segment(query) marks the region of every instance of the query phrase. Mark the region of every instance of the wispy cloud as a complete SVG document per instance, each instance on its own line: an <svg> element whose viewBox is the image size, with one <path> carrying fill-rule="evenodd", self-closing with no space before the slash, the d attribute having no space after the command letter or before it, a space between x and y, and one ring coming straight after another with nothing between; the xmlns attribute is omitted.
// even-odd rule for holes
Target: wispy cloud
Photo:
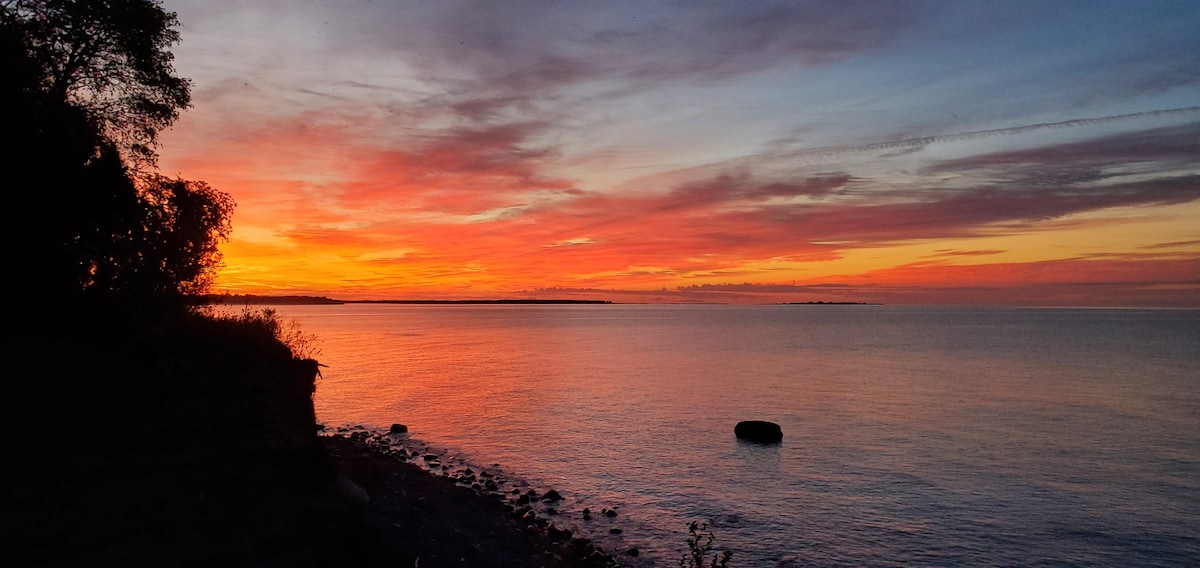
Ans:
<svg viewBox="0 0 1200 568"><path fill-rule="evenodd" d="M874 284L961 282L962 297L984 297L985 283L963 281L967 274L1020 276L1034 282L1056 267L1105 266L1161 269L1174 260L1124 256L1132 251L1195 252L1200 234L1188 220L1200 211L1200 170L1196 163L1200 124L1200 60L1183 55L1200 50L1195 12L1170 2L1124 5L921 2L592 3L588 2L250 3L232 1L168 2L185 24L179 69L196 79L197 105L165 139L163 166L232 193L239 203L223 283L231 287L284 286L307 280L315 290L352 290L357 294L503 294L542 287L563 290L655 290L656 297L694 301L811 293L866 294ZM921 295L890 284L889 300ZM1073 282L1100 282L1081 271Z"/></svg>
<svg viewBox="0 0 1200 568"><path fill-rule="evenodd" d="M860 144L797 149L786 153L786 157L797 159L810 158L830 158L849 153L861 153L905 151L913 151L935 143L949 143L976 140L990 137L1019 135L1045 130L1051 130L1075 127L1100 125L1124 122L1147 118L1172 117L1190 118L1200 120L1200 105L1182 108L1166 109L1097 117L1081 118L983 130L934 135ZM1147 138L1158 136L1156 131L1143 136ZM1184 127L1174 127L1174 129L1192 129L1195 125ZM893 156L903 155L892 153ZM783 141L774 141L778 144Z"/></svg>

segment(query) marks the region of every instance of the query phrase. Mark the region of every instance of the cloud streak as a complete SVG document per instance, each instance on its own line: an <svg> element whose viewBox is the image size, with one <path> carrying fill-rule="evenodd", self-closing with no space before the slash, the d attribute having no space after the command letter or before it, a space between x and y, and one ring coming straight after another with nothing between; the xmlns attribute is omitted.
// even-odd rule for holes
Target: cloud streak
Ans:
<svg viewBox="0 0 1200 568"><path fill-rule="evenodd" d="M1200 64L1172 55L1194 43L1198 15L1168 3L1104 9L1069 3L1018 8L991 4L798 2L616 4L530 1L495 5L472 2L327 4L179 3L185 32L180 71L197 79L197 107L164 139L163 166L231 192L239 204L221 286L264 292L272 288L383 297L410 295L492 297L533 290L596 291L691 301L764 301L774 294L816 301L820 293L844 300L887 287L886 300L931 299L920 287L984 301L992 287L967 275L997 279L994 287L1097 287L1103 270L1174 271L1188 260L1130 256L1149 251L1200 255L1194 219L1200 212L1200 95L1186 87L1200 78ZM1144 285L1117 279L1159 305L1167 295L1196 299L1177 278ZM1078 268L1078 278L1043 282L1052 267Z"/></svg>
<svg viewBox="0 0 1200 568"><path fill-rule="evenodd" d="M796 159L809 158L831 158L850 153L866 153L899 150L913 150L937 143L949 143L976 140L998 136L1010 136L1031 133L1039 131L1110 124L1149 118L1180 117L1200 120L1200 105L1182 108L1164 109L1097 117L1083 118L974 131L916 137L899 140L861 144L808 148L787 152L787 157Z"/></svg>

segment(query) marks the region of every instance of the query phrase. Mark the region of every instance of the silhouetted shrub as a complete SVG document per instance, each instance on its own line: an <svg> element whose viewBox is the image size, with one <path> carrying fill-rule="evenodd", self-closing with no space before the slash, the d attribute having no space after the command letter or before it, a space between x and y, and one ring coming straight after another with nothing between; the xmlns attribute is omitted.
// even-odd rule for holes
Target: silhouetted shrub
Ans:
<svg viewBox="0 0 1200 568"><path fill-rule="evenodd" d="M304 331L296 319L283 320L274 308L253 309L246 307L237 313L222 312L215 306L206 306L201 309L208 317L216 321L244 327L249 330L253 330L287 347L296 359L315 359L320 356L319 340L315 334Z"/></svg>
<svg viewBox="0 0 1200 568"><path fill-rule="evenodd" d="M687 540L688 552L681 559L679 564L681 568L727 568L733 553L727 550L716 553L712 545L715 541L715 537L706 524L692 522L688 524L689 536Z"/></svg>

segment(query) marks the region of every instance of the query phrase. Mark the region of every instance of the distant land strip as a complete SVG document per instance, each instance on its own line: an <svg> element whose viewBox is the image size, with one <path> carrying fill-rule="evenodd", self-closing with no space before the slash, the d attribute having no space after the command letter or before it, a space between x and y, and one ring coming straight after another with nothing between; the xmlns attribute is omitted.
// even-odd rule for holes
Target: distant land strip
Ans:
<svg viewBox="0 0 1200 568"><path fill-rule="evenodd" d="M209 294L202 296L203 303L214 304L236 305L247 304L270 304L283 305L306 304L344 304L344 301L320 296L288 295L277 296L246 294Z"/></svg>
<svg viewBox="0 0 1200 568"><path fill-rule="evenodd" d="M475 299L461 300L342 300L319 296L287 295L277 296L245 294L210 294L203 297L207 304L237 305L258 304L291 305L307 304L314 305L369 304L498 304L508 305L531 304L612 304L607 300L530 299L504 299L482 300Z"/></svg>
<svg viewBox="0 0 1200 568"><path fill-rule="evenodd" d="M492 300L345 300L344 303L392 304L613 304L608 300L580 300L558 299L496 299Z"/></svg>
<svg viewBox="0 0 1200 568"><path fill-rule="evenodd" d="M808 301L804 302L790 302L785 305L883 305L878 303L842 301L832 302L821 301Z"/></svg>
<svg viewBox="0 0 1200 568"><path fill-rule="evenodd" d="M351 300L334 299L322 296L290 295L220 294L209 294L202 297L204 303L226 305L331 305L354 304L395 304L418 305L580 305L614 304L609 300L551 299L481 299L439 300L427 299ZM883 305L878 303L843 301L808 301L804 302L786 302L781 305Z"/></svg>

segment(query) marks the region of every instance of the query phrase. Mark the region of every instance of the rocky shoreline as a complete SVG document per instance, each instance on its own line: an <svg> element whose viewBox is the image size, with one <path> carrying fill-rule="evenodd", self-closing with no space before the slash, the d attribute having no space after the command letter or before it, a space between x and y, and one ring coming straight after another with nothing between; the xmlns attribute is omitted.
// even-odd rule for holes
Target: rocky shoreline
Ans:
<svg viewBox="0 0 1200 568"><path fill-rule="evenodd" d="M639 551L626 547L612 548L613 539L605 539L609 549L568 528L567 519L554 508L565 499L554 489L539 491L497 469L475 467L406 437L348 427L322 436L325 447L337 465L339 479L343 479L343 494L363 508L374 539L387 547L390 555L397 556L403 566L639 566ZM611 519L600 512L588 515L603 529Z"/></svg>
<svg viewBox="0 0 1200 568"><path fill-rule="evenodd" d="M577 534L551 512L563 496L536 490L494 468L473 467L398 433L353 430L320 432L311 404L319 369L315 360L296 358L262 321L219 321L190 316L180 319L118 328L92 320L54 332L18 335L0 347L7 360L37 362L11 385L0 403L9 422L0 432L5 450L0 487L0 519L7 543L4 565L15 567L77 566L303 568L346 567L543 567L637 566L640 559L624 549ZM600 515L595 525L602 530L614 523Z"/></svg>

